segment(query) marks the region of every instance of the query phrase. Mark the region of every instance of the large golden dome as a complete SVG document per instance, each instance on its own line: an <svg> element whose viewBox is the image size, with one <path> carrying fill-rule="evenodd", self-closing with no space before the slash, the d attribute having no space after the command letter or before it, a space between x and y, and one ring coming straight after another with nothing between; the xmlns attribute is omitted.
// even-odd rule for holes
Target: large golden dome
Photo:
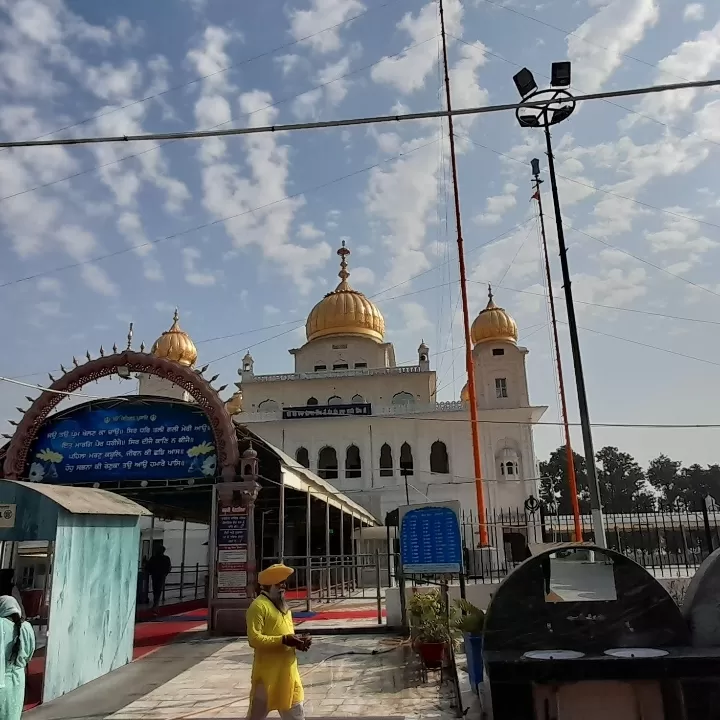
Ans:
<svg viewBox="0 0 720 720"><path fill-rule="evenodd" d="M327 294L311 311L306 322L306 338L310 341L326 337L345 335L364 336L379 342L383 341L385 326L384 319L379 309L363 294L351 288L347 281L349 275L346 258L350 253L343 240L341 248L337 251L341 258L339 277L341 281L333 292Z"/></svg>
<svg viewBox="0 0 720 720"><path fill-rule="evenodd" d="M189 335L180 328L178 312L176 308L172 326L159 337L152 346L151 353L157 357L165 358L173 361L185 366L192 367L196 362L198 355L196 347Z"/></svg>
<svg viewBox="0 0 720 720"><path fill-rule="evenodd" d="M489 299L485 309L481 311L471 326L471 337L473 345L484 342L497 341L504 341L516 343L518 338L518 330L515 321L504 309L495 305L491 288L488 288L488 295Z"/></svg>

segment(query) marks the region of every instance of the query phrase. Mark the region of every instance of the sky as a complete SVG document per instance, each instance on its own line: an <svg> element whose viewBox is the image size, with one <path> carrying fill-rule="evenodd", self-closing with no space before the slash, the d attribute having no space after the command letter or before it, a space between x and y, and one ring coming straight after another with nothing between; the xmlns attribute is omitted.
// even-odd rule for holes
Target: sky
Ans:
<svg viewBox="0 0 720 720"><path fill-rule="evenodd" d="M135 345L151 343L170 326L175 306L201 357L231 390L243 354L250 348L258 374L293 371L288 349L304 343L304 320L314 304L337 284L337 248L343 239L350 249L350 284L378 302L399 364L414 364L421 339L428 343L442 401L457 399L465 381L455 225L446 120L433 120L159 143L123 143L0 151L0 376L44 386L61 365L124 342L132 321ZM444 106L438 8L431 0L293 0L240 3L223 0L128 0L121 5L84 0L0 0L0 139L133 134L290 123L436 110ZM552 133L591 418L595 424L720 424L720 284L718 280L720 197L716 168L720 138L720 96L715 88L585 102ZM720 77L720 5L676 0L466 0L445 0L452 99L456 109L517 101L512 76L525 65L543 86L553 61L571 60L575 94ZM527 358L532 404L549 406L544 421L560 420L535 202L531 201L530 159L538 157L547 180L542 132L518 127L511 112L457 118L455 132L472 316L484 307L490 281L498 303L515 317ZM644 464L662 452L687 464L718 462L719 429L594 427L594 446L617 445ZM0 381L0 432L10 427L38 390ZM559 300L560 338L572 422L578 418L564 304ZM548 182L543 187L555 297L563 295ZM560 428L549 424L536 430L536 454L543 460L561 441ZM93 396L134 392L130 382L117 379L90 384L81 392ZM581 452L580 431L573 430L573 445Z"/></svg>

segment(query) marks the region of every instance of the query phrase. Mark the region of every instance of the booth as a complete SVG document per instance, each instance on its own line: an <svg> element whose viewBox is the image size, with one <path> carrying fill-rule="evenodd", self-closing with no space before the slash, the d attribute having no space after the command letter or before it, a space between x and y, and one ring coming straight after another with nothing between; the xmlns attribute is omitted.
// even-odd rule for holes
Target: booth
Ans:
<svg viewBox="0 0 720 720"><path fill-rule="evenodd" d="M682 611L690 629L691 641L694 648L720 649L720 548L708 556L695 573L689 585L683 602ZM718 720L720 716L720 678L710 677L685 681L685 696L690 720Z"/></svg>
<svg viewBox="0 0 720 720"><path fill-rule="evenodd" d="M101 490L5 480L0 480L0 542L49 542L49 570L45 601L48 605L48 629L42 697L42 702L48 702L128 663L132 657L138 564L139 518L151 514L146 509L122 496Z"/></svg>
<svg viewBox="0 0 720 720"><path fill-rule="evenodd" d="M692 648L689 629L675 601L652 575L624 555L594 546L569 544L542 552L521 564L500 585L488 608L484 633L484 660L488 675L494 717L521 720L592 720L611 717L615 720L693 720L686 712L683 688L686 682L717 675L720 671L720 648Z"/></svg>

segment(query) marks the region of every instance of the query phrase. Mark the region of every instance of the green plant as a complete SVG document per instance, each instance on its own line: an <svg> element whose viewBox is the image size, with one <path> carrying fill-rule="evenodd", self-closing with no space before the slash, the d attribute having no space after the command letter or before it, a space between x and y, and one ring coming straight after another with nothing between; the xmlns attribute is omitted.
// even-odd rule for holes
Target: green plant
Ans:
<svg viewBox="0 0 720 720"><path fill-rule="evenodd" d="M459 633L477 636L482 635L485 621L485 612L465 599L456 599L454 606L455 611L453 619L453 626Z"/></svg>
<svg viewBox="0 0 720 720"><path fill-rule="evenodd" d="M408 602L407 609L410 624L411 636L421 643L447 643L453 638L453 626L446 614L445 608L440 591L434 589L427 592L413 594Z"/></svg>

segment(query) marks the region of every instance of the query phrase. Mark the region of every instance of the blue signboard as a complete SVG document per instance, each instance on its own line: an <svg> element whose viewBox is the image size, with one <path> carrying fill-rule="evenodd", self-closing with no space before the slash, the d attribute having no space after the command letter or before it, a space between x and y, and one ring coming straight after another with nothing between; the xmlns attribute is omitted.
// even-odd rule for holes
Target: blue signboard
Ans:
<svg viewBox="0 0 720 720"><path fill-rule="evenodd" d="M184 403L131 401L126 403L114 402L112 407L88 405L49 419L41 430L30 453L26 475L30 481L64 484L99 483L151 480L174 480L216 476L217 458L212 429L203 411Z"/></svg>
<svg viewBox="0 0 720 720"><path fill-rule="evenodd" d="M405 509L400 519L400 547L403 572L407 574L431 574L460 573L462 566L462 545L457 511L451 507L439 505L423 506Z"/></svg>

